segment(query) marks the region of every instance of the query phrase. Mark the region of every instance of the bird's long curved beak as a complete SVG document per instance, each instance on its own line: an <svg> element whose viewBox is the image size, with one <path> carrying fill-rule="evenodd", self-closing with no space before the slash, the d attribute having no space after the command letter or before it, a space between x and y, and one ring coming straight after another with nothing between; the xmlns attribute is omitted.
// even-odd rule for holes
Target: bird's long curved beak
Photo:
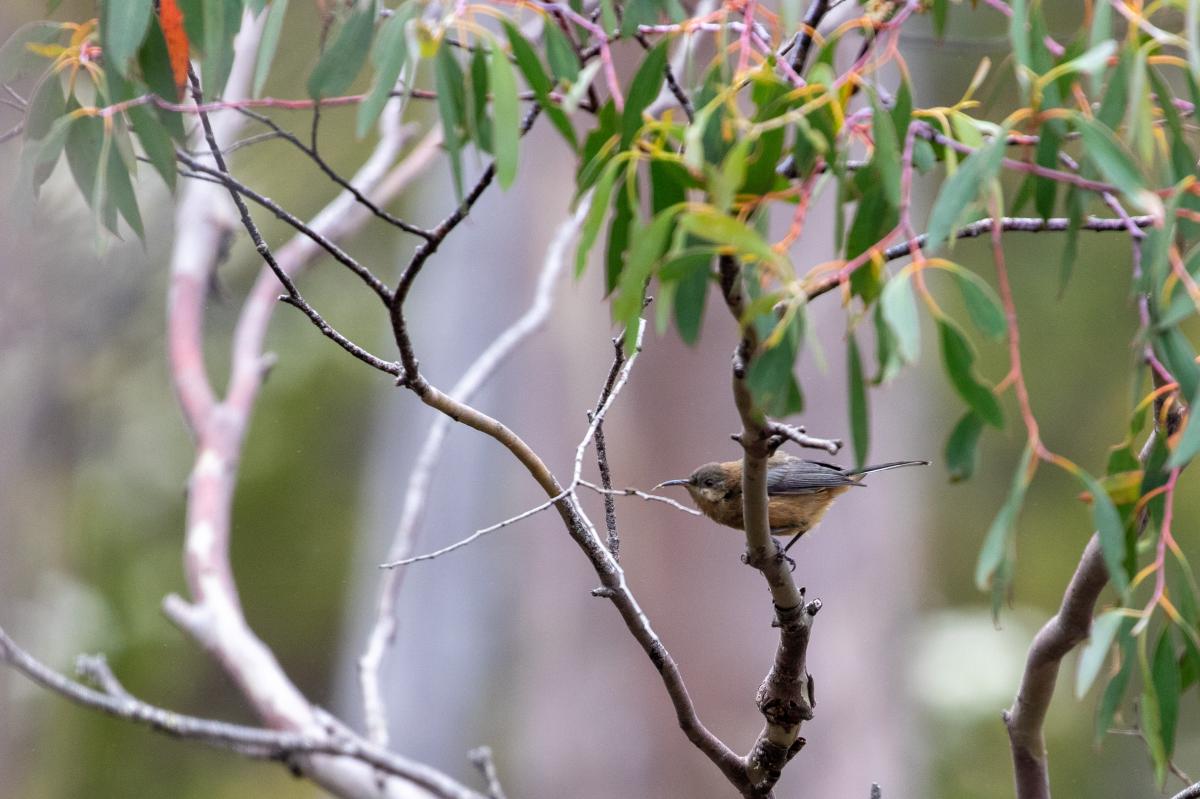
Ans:
<svg viewBox="0 0 1200 799"><path fill-rule="evenodd" d="M690 481L687 479L671 479L663 482L655 486L653 490L657 490L663 487L679 485L687 485Z"/></svg>

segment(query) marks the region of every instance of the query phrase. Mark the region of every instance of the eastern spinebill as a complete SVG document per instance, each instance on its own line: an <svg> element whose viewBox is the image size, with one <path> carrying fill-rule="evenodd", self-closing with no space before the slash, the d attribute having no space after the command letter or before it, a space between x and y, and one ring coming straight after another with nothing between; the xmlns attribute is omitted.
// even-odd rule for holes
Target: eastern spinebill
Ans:
<svg viewBox="0 0 1200 799"><path fill-rule="evenodd" d="M862 480L867 474L908 466L927 465L929 461L919 460L892 462L852 469L777 453L769 458L767 465L767 484L769 523L773 536L793 535L781 554L786 552L800 537L818 523L834 499L852 487L865 486ZM689 478L669 480L659 484L656 488L675 485L684 485L702 513L717 523L740 530L744 529L742 494L742 460L735 460L721 463L708 463L696 469Z"/></svg>

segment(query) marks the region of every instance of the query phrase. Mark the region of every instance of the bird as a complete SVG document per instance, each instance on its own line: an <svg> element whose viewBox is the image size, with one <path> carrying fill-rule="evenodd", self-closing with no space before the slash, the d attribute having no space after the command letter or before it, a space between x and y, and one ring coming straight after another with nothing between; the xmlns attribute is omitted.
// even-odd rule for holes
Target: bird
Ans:
<svg viewBox="0 0 1200 799"><path fill-rule="evenodd" d="M767 485L769 520L772 535L781 536L791 534L792 538L778 554L788 560L786 553L797 540L819 522L835 498L854 487L865 486L862 480L868 474L907 466L928 465L926 460L896 461L853 469L846 469L837 465L804 459L777 452L767 460ZM688 478L664 481L654 488L683 485L704 515L723 526L744 530L742 492L742 460L708 463L696 468Z"/></svg>

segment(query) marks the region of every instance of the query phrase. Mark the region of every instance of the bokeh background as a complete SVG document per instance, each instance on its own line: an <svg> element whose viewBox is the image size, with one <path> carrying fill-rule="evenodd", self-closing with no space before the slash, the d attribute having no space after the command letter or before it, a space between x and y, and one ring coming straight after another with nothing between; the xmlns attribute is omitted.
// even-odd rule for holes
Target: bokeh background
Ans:
<svg viewBox="0 0 1200 799"><path fill-rule="evenodd" d="M252 722L233 686L158 610L163 595L184 589L180 563L184 485L193 452L168 383L164 345L165 268L171 242L170 197L147 169L140 183L148 240L112 242L99 254L89 215L62 166L28 216L29 197L13 197L0 217L0 623L37 656L67 672L79 652L103 652L133 693L181 712ZM819 700L807 747L787 772L777 796L866 797L872 781L892 797L1009 797L1012 791L1007 740L998 714L1012 699L1028 641L1054 609L1091 529L1074 481L1043 467L1021 515L1015 600L996 628L971 575L984 532L1003 498L1023 440L1009 402L1009 428L983 437L981 466L971 482L951 485L941 462L944 441L961 410L940 372L930 326L921 363L871 395L872 459L930 458L933 467L885 474L837 506L797 550L799 580L824 601L809 657ZM655 672L606 603L590 597L595 575L551 515L542 514L435 562L412 566L402 595L401 634L386 667L393 738L398 750L473 781L466 750L490 743L511 797L724 797L731 790L680 734ZM280 357L259 402L245 450L235 508L233 561L247 618L312 700L358 724L361 717L354 672L413 459L433 412L332 346L286 307L277 312L268 346ZM736 748L746 749L761 725L752 698L775 648L762 578L740 565L737 535L660 505L622 498L617 505L628 581L684 672L702 719ZM1095 472L1125 428L1134 325L1128 249L1120 236L1084 238L1074 278L1059 296L1060 239L1014 234L1007 241L1033 403L1049 445ZM10 672L0 670L0 795L28 798L315 796L320 792L278 767L175 741L70 705ZM411 300L416 347L431 381L447 386L528 303L545 248L570 199L573 164L551 131L539 125L522 144L522 173L510 192L491 191L429 265ZM737 451L727 436L739 427L727 386L734 327L714 303L697 347L654 334L605 428L615 483L645 488ZM549 325L518 352L476 401L521 434L564 474L609 365L611 326L594 269L581 280L563 279ZM501 448L466 429L449 435L417 549L433 549L542 501L535 487ZM1153 774L1139 739L1114 734L1093 746L1094 695L1073 698L1071 655L1047 726L1053 788L1063 796L1151 795ZM1002 21L994 12L955 7L945 42L915 25L904 41L920 106L956 101L984 54L994 65L980 98L1002 110L1011 102ZM798 364L808 406L799 421L817 435L848 437L843 310L831 294L812 307L816 340ZM267 143L240 152L232 163L239 177L308 216L334 195L333 188L283 144ZM385 321L367 295L328 263L303 278L304 293L336 324L378 351L389 352ZM232 322L259 264L243 236L234 246L209 307L209 362L222 375ZM267 94L300 97L317 41L316 13L294 4ZM448 176L436 168L392 209L422 224L437 221L453 202ZM386 276L406 261L414 242L377 225L349 242L355 254ZM352 111L325 114L323 148L338 168L351 173L369 143L354 140ZM791 255L799 268L832 256L831 192ZM1175 532L1186 552L1197 551L1195 475L1184 474ZM1188 694L1176 762L1200 776L1195 696ZM0 38L45 12L44 2L0 4ZM986 242L960 242L954 257L991 280ZM980 342L981 368L995 381L1007 368L1002 345ZM0 191L10 196L19 146L9 141L0 160ZM53 18L79 20L95 14L92 3L63 2ZM272 244L286 240L287 230L258 214ZM302 130L307 115L280 113L277 120Z"/></svg>

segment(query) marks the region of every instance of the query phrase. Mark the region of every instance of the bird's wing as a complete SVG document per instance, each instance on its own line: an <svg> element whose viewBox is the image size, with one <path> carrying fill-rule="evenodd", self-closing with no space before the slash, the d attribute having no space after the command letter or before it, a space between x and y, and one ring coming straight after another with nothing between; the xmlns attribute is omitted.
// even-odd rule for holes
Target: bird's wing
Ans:
<svg viewBox="0 0 1200 799"><path fill-rule="evenodd" d="M846 474L841 468L834 465L794 458L769 462L767 474L767 487L769 495L800 494L837 487L855 485L856 481Z"/></svg>

